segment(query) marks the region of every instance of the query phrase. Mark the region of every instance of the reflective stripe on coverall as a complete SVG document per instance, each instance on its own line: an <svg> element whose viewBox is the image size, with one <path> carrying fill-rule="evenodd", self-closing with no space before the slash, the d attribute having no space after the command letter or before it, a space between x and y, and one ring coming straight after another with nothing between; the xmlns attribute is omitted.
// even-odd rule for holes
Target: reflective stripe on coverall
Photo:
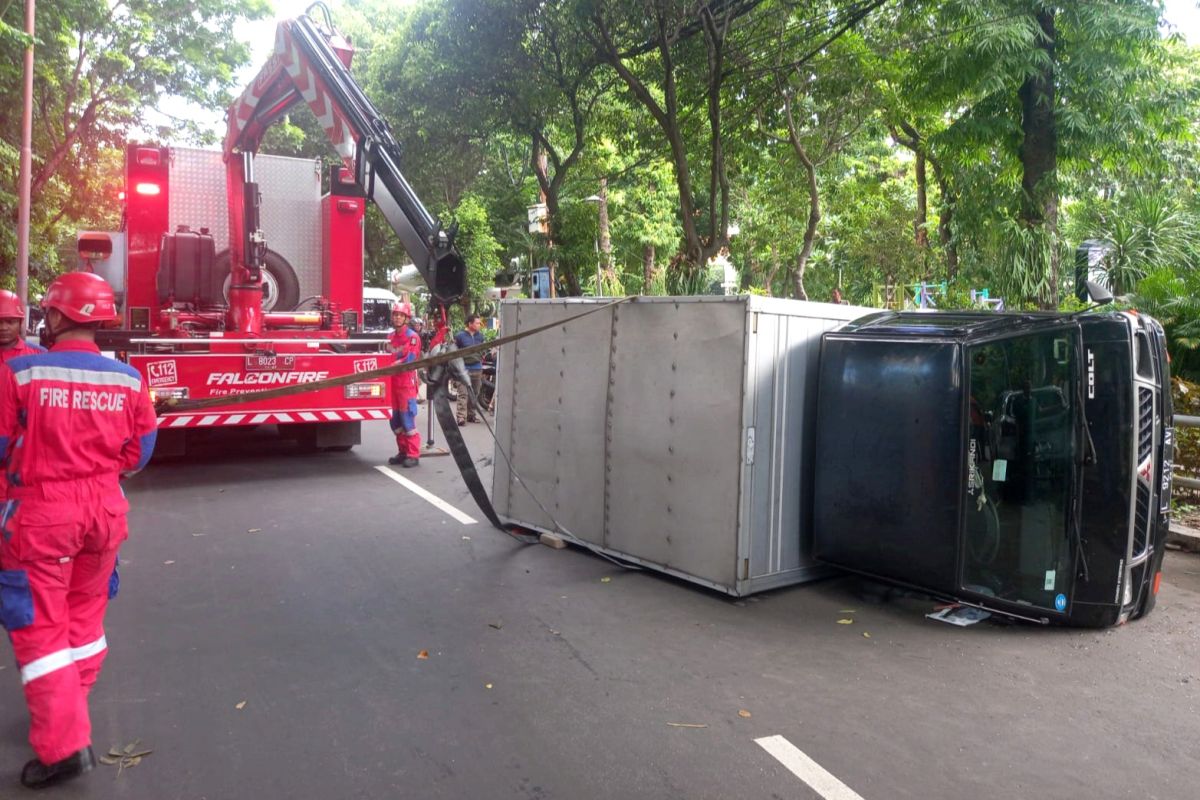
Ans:
<svg viewBox="0 0 1200 800"><path fill-rule="evenodd" d="M416 423L419 380L416 370L393 375L391 379L392 411L391 428L396 437L398 452L406 457L420 458L420 435ZM421 345L419 336L406 325L403 330L394 332L389 338L389 346L396 354L396 361L403 364L421 358Z"/></svg>
<svg viewBox="0 0 1200 800"><path fill-rule="evenodd" d="M107 649L103 621L118 548L127 536L127 503L118 481L121 474L142 468L151 456L158 426L147 390L136 370L101 355L92 342L62 341L48 353L14 359L0 377L0 455L5 457L10 492L0 514L0 617L8 631L20 671L30 715L30 742L38 758L45 764L55 763L90 744L92 734L86 699L99 674Z"/></svg>

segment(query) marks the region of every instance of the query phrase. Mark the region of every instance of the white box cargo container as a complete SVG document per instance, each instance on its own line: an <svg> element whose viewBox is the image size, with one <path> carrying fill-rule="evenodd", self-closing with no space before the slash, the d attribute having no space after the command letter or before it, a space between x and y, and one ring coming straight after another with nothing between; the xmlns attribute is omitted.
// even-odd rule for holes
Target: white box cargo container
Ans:
<svg viewBox="0 0 1200 800"><path fill-rule="evenodd" d="M640 298L502 348L498 365L496 403L497 446L506 450L518 475L559 524L600 551L737 596L820 577L826 570L811 560L811 499L801 488L811 484L817 371L821 334L875 309L751 296ZM555 524L516 480L500 452L494 458L493 502L502 519L534 530L555 531ZM507 300L501 304L501 334L508 335L566 318L606 301L600 299Z"/></svg>

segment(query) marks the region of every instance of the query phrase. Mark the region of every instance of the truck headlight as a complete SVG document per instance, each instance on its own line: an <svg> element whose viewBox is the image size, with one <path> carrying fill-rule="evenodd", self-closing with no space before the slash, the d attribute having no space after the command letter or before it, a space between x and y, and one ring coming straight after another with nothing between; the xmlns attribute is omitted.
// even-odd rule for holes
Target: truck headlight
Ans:
<svg viewBox="0 0 1200 800"><path fill-rule="evenodd" d="M189 393L187 387L161 387L149 389L149 393L152 403L163 401L187 399Z"/></svg>

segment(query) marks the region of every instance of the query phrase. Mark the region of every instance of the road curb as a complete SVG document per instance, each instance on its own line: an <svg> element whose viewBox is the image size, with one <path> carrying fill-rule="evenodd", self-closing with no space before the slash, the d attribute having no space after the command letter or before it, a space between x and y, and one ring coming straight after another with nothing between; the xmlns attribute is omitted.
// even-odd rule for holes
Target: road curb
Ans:
<svg viewBox="0 0 1200 800"><path fill-rule="evenodd" d="M1167 540L1167 545L1173 545L1182 550L1194 553L1200 553L1200 530L1172 521L1170 525Z"/></svg>

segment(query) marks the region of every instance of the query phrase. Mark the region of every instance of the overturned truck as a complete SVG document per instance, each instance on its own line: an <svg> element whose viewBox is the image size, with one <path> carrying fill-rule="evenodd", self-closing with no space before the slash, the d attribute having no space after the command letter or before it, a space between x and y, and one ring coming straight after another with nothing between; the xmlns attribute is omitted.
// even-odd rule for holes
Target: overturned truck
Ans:
<svg viewBox="0 0 1200 800"><path fill-rule="evenodd" d="M1153 608L1159 585L1169 509L1173 437L1168 365L1161 325L1131 311L1082 314L906 313L751 297L732 298L642 298L502 350L498 370L494 503L502 519L535 530L565 533L587 547L737 596L822 577L834 566L1029 621L1100 627L1142 616ZM506 335L571 316L593 300L521 300L502 304L501 325Z"/></svg>

